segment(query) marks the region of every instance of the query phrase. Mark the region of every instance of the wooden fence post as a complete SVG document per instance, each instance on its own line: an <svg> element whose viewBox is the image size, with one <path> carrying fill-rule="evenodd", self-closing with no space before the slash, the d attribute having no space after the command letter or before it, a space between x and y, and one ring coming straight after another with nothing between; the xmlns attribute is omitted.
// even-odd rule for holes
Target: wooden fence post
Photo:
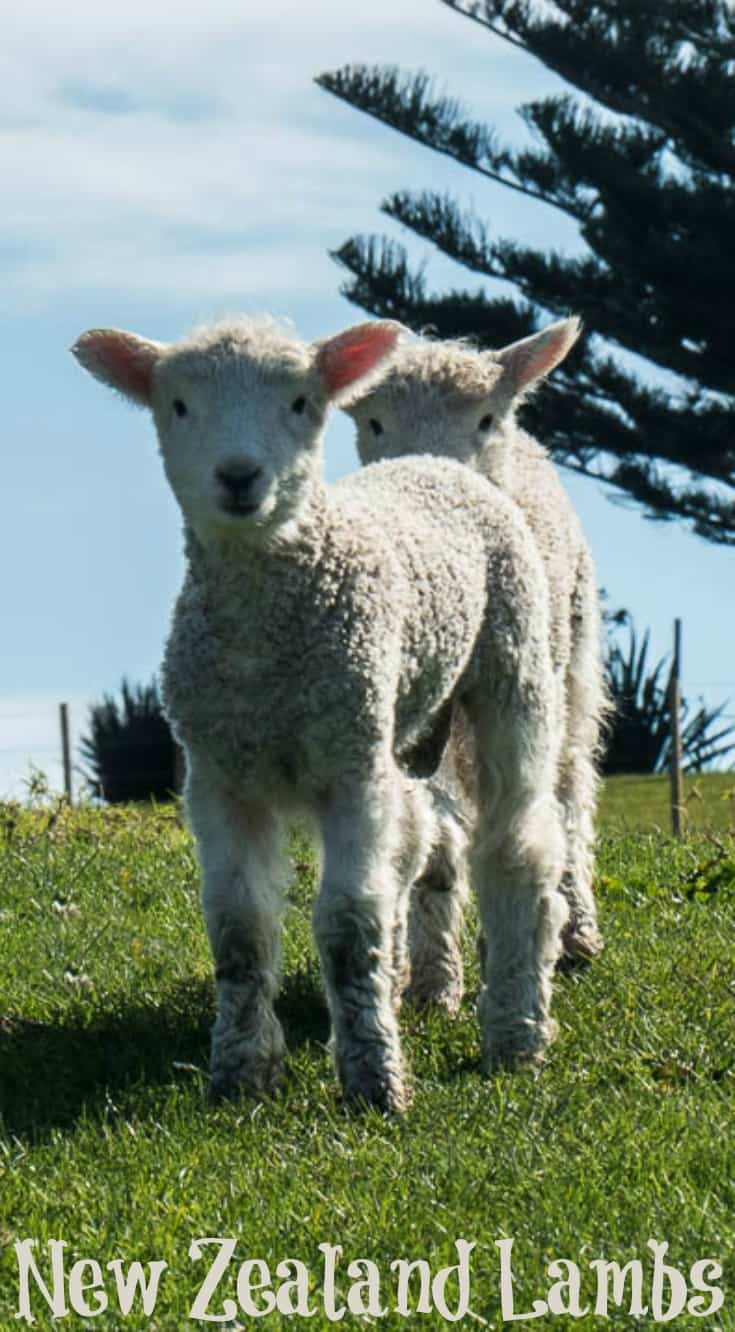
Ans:
<svg viewBox="0 0 735 1332"><path fill-rule="evenodd" d="M73 802L71 767L68 708L67 703L60 703L60 717L62 756L65 796L70 806Z"/></svg>
<svg viewBox="0 0 735 1332"><path fill-rule="evenodd" d="M674 623L674 650L669 689L669 701L671 721L670 762L671 794L671 815L672 831L675 836L680 836L682 831L683 801L681 762L680 701L681 631L681 620L677 618Z"/></svg>

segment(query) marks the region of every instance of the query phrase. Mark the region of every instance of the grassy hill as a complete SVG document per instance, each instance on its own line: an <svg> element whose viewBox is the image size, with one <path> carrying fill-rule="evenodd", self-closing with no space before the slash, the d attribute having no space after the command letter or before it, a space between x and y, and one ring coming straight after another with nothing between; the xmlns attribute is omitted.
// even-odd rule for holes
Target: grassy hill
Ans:
<svg viewBox="0 0 735 1332"><path fill-rule="evenodd" d="M34 1279L29 1292L38 1326L169 1332L199 1325L189 1314L215 1248L190 1256L192 1239L215 1236L234 1241L234 1255L208 1310L232 1315L223 1327L299 1327L287 1301L260 1319L237 1303L237 1267L248 1258L268 1263L249 1272L254 1283L295 1277L293 1265L276 1278L277 1262L298 1258L311 1277L311 1329L333 1326L323 1299L325 1244L344 1246L334 1282L338 1303L353 1285L352 1308L374 1308L365 1318L347 1309L344 1327L404 1328L391 1261L424 1258L432 1271L458 1262L455 1240L472 1241L470 1308L461 1326L501 1328L499 1240L511 1238L516 1312L549 1293L548 1263L563 1258L579 1265L581 1303L596 1306L595 1259L642 1261L643 1302L650 1304L652 1239L669 1243L667 1258L690 1284L691 1264L732 1254L735 1207L732 1136L735 1051L735 840L731 776L700 779L688 806L702 830L675 843L666 833L666 782L620 779L607 785L602 806L598 886L606 950L591 968L558 975L553 1006L561 1032L542 1071L480 1077L474 1003L478 982L471 928L467 939L468 995L458 1020L406 1010L401 1023L415 1083L414 1107L402 1121L341 1109L326 1045L328 1030L310 928L315 872L310 848L296 837L280 1010L290 1048L289 1085L277 1101L207 1108L204 1098L212 992L210 960L198 906L196 865L191 839L173 808L25 812L0 806L0 1330L16 1328L20 1286L15 1241L33 1238L40 1275L51 1285L48 1240L64 1239L66 1275L80 1258L98 1261L79 1275L105 1287L85 1293L90 1306L110 1301L98 1318L74 1309L66 1282L66 1313L55 1323ZM145 1314L138 1295L123 1317L108 1261L166 1261L154 1309ZM630 1286L620 1306L611 1297L607 1318L550 1312L531 1325L542 1328L651 1325L630 1315ZM348 1262L371 1259L382 1284L371 1305L365 1265L347 1273ZM709 1327L735 1328L731 1298ZM437 1309L414 1320L433 1331L447 1324ZM453 1280L445 1292L450 1312L461 1298ZM702 1322L685 1312L673 1324L686 1330ZM265 1307L267 1285L251 1297ZM414 1274L411 1309L421 1294Z"/></svg>
<svg viewBox="0 0 735 1332"><path fill-rule="evenodd" d="M648 829L670 830L670 785L668 776L621 776L608 779L603 786L600 803L600 826L606 830L621 832ZM735 772L690 775L683 780L685 820L688 830L735 831Z"/></svg>

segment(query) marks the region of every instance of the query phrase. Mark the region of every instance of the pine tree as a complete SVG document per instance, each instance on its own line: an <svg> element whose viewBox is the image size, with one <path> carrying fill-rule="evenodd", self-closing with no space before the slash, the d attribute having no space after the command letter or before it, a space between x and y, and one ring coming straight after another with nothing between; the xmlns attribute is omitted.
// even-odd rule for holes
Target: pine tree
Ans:
<svg viewBox="0 0 735 1332"><path fill-rule="evenodd" d="M480 346L499 347L570 311L581 314L589 334L526 412L526 424L548 444L556 460L580 474L605 480L657 519L683 519L708 540L735 545L735 57L735 16L728 0L441 0L449 9L531 53L585 96L551 96L519 108L536 146L515 151L499 143L493 129L470 119L458 101L435 94L428 74L403 74L395 68L350 66L317 77L320 86L404 134L502 184L561 210L574 219L588 250L573 259L492 237L488 225L469 215L451 198L431 191L396 193L381 204L384 212L478 275L512 281L518 297L493 299L480 290L432 294L402 246L385 238L353 237L333 255L352 274L342 291L357 306L443 337L472 336ZM644 380L615 352L636 353L650 363ZM678 375L676 392L661 388L661 369Z"/></svg>

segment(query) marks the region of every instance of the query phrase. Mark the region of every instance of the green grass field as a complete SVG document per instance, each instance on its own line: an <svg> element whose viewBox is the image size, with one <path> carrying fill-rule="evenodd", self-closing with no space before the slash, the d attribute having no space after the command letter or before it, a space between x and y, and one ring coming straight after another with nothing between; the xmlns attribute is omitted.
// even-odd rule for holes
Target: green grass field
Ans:
<svg viewBox="0 0 735 1332"><path fill-rule="evenodd" d="M608 779L604 785L600 803L601 826L607 831L618 833L643 830L668 832L671 826L669 777L625 776ZM735 831L735 771L685 777L683 781L685 828L691 831Z"/></svg>
<svg viewBox="0 0 735 1332"><path fill-rule="evenodd" d="M469 1306L461 1326L502 1328L497 1240L511 1238L516 1312L527 1311L551 1286L546 1265L563 1258L579 1265L582 1305L595 1305L594 1259L642 1261L644 1303L650 1304L651 1239L669 1242L667 1259L689 1283L692 1264L707 1258L723 1263L725 1304L712 1318L682 1312L674 1328L734 1329L735 1138L735 837L732 775L702 779L688 806L700 829L677 843L666 834L666 783L623 779L607 785L602 806L598 891L607 947L593 967L557 976L554 1005L561 1033L543 1070L480 1078L474 1004L478 979L468 932L468 995L458 1020L406 1011L401 1023L415 1081L415 1104L403 1121L341 1109L326 1048L327 1022L310 930L314 865L307 845L293 841L295 875L286 927L284 985L279 1007L291 1051L289 1085L277 1101L208 1108L204 1099L212 993L210 961L197 901L197 871L192 844L174 809L35 812L0 805L0 1107L0 1330L16 1328L21 1289L15 1242L34 1238L39 1274L53 1287L48 1241L62 1239L65 1277L81 1258L100 1264L76 1269L77 1290L66 1293L56 1321L32 1277L29 1296L37 1327L127 1329L168 1332L210 1324L189 1314L212 1257L189 1258L192 1240L214 1236L232 1241L233 1256L204 1313L228 1316L219 1327L298 1327L305 1312L293 1265L275 1276L281 1260L300 1260L311 1281L311 1329L331 1327L320 1245L342 1245L334 1282L336 1302L350 1300L343 1327L447 1327L443 1312L400 1314L392 1260L425 1259L433 1272L457 1262L456 1240L473 1241ZM137 1298L124 1316L107 1262L168 1263L149 1314ZM621 1305L610 1302L608 1317L549 1312L530 1323L539 1328L653 1326L653 1315L630 1315L630 1287ZM237 1291L238 1267L250 1258L266 1261L270 1270L252 1268L253 1299L265 1308L266 1281L295 1283L263 1319L248 1311L247 1268ZM346 1270L358 1258L375 1263L371 1295L365 1266ZM405 1306L415 1311L420 1292L416 1273ZM447 1311L457 1307L461 1292L450 1280ZM81 1289L100 1276L105 1289Z"/></svg>

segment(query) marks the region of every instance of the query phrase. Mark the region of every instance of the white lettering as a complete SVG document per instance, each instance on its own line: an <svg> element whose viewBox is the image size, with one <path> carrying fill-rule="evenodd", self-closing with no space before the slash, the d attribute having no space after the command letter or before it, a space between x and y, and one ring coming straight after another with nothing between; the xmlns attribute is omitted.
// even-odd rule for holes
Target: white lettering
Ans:
<svg viewBox="0 0 735 1332"><path fill-rule="evenodd" d="M712 1294L713 1298L707 1308L701 1309L702 1297L698 1295L692 1297L688 1302L687 1309L694 1317L705 1317L718 1311L724 1304L724 1293L718 1286L709 1284L704 1278L709 1268L714 1280L718 1282L722 1275L722 1265L711 1259L702 1259L693 1264L690 1273L690 1280L695 1291L700 1291Z"/></svg>
<svg viewBox="0 0 735 1332"><path fill-rule="evenodd" d="M405 1317L410 1316L411 1312L408 1301L410 1280L413 1272L418 1269L420 1276L420 1293L415 1312L421 1314L427 1314L432 1312L432 1305L430 1300L431 1286L431 1275L428 1261L420 1259L413 1261L403 1259L393 1261L390 1266L391 1272L398 1271L398 1284L396 1312Z"/></svg>
<svg viewBox="0 0 735 1332"><path fill-rule="evenodd" d="M594 1312L596 1316L608 1317L608 1285L610 1275L613 1280L613 1303L619 1306L624 1302L626 1277L630 1273L631 1283L631 1300L628 1311L631 1316L644 1317L648 1311L648 1307L642 1303L643 1274L642 1263L638 1260L632 1260L621 1268L617 1261L607 1262L601 1258L590 1263L590 1267L597 1271L597 1297Z"/></svg>
<svg viewBox="0 0 735 1332"><path fill-rule="evenodd" d="M15 1242L14 1247L18 1261L19 1283L19 1304L16 1316L25 1318L29 1323L35 1321L31 1309L29 1276L32 1276L48 1307L57 1319L66 1316L69 1311L65 1301L64 1264L64 1249L67 1241L59 1240L49 1240L53 1287L53 1293L49 1292L36 1264L32 1251L37 1241L30 1239Z"/></svg>
<svg viewBox="0 0 735 1332"><path fill-rule="evenodd" d="M115 1279L118 1303L122 1314L126 1316L130 1313L139 1287L140 1287L143 1312L148 1316L154 1312L161 1275L168 1265L164 1260L157 1260L148 1264L149 1274L147 1278L142 1264L137 1261L130 1263L126 1273L123 1269L123 1261L115 1258L106 1264L107 1269L113 1272Z"/></svg>
<svg viewBox="0 0 735 1332"><path fill-rule="evenodd" d="M69 1297L72 1307L76 1313L86 1317L94 1317L108 1309L108 1298L105 1292L101 1269L97 1261L89 1259L81 1259L74 1263L69 1276ZM87 1290L97 1290L96 1304L94 1308L89 1305L84 1295ZM83 1274L86 1267L91 1270L91 1280L86 1283L83 1279Z"/></svg>
<svg viewBox="0 0 735 1332"><path fill-rule="evenodd" d="M553 1278L558 1278L547 1293L548 1308L552 1315L567 1313L575 1317L580 1317L589 1312L589 1306L580 1309L580 1272L578 1266L572 1261L560 1259L551 1262L547 1268L547 1275Z"/></svg>
<svg viewBox="0 0 735 1332"><path fill-rule="evenodd" d="M469 1257L476 1244L459 1238L455 1244L459 1260L457 1264L440 1270L432 1280L432 1296L434 1307L445 1321L456 1322L465 1317L469 1309L470 1287ZM457 1308L453 1313L448 1307L445 1296L447 1282L456 1273L458 1288L458 1303Z"/></svg>
<svg viewBox="0 0 735 1332"><path fill-rule="evenodd" d="M238 1301L243 1312L251 1317L260 1317L272 1312L276 1305L276 1298L271 1288L270 1273L267 1264L261 1259L251 1259L242 1263L239 1269L237 1280L237 1293ZM251 1293L253 1289L264 1291L267 1286L269 1292L264 1295L264 1305L259 1306L254 1303ZM257 1271L259 1280L254 1276Z"/></svg>
<svg viewBox="0 0 735 1332"><path fill-rule="evenodd" d="M500 1291L501 1295L501 1316L504 1321L516 1321L532 1319L545 1315L548 1311L548 1304L543 1300L534 1300L532 1311L523 1313L515 1313L514 1308L513 1285L513 1277L511 1261L513 1238L502 1240L495 1240L496 1245L500 1249L501 1261Z"/></svg>
<svg viewBox="0 0 735 1332"><path fill-rule="evenodd" d="M347 1304L350 1311L357 1315L384 1316L388 1311L380 1306L380 1275L377 1265L369 1259L356 1259L349 1264L347 1273L352 1281L347 1296ZM362 1292L365 1287L367 1303L365 1303ZM366 1274L363 1280L358 1280L364 1270Z"/></svg>
<svg viewBox="0 0 735 1332"><path fill-rule="evenodd" d="M340 1321L346 1312L346 1308L343 1304L338 1310L335 1306L335 1281L336 1263L342 1252L342 1246L324 1243L317 1246L324 1256L324 1267L323 1298L326 1316L329 1321Z"/></svg>
<svg viewBox="0 0 735 1332"><path fill-rule="evenodd" d="M647 1242L654 1256L654 1270L651 1293L652 1299L651 1307L654 1321L659 1322L671 1321L685 1309L687 1297L687 1284L678 1269L666 1264L663 1260L669 1248L668 1242L658 1242L652 1239ZM663 1309L664 1289L667 1281L671 1295L666 1310Z"/></svg>
<svg viewBox="0 0 735 1332"><path fill-rule="evenodd" d="M197 1260L203 1256L203 1245L220 1245L219 1250L197 1293L189 1314L190 1318L205 1321L234 1321L237 1314L237 1303L231 1299L226 1299L223 1304L223 1312L219 1314L211 1314L207 1312L211 1299L218 1286L235 1250L236 1240L211 1237L202 1237L192 1241L189 1250L189 1258Z"/></svg>
<svg viewBox="0 0 735 1332"><path fill-rule="evenodd" d="M305 1264L301 1261L296 1259L286 1259L279 1262L276 1271L276 1276L283 1281L278 1288L276 1298L276 1306L279 1311L287 1316L296 1314L300 1317L313 1317L318 1310L309 1307L308 1301L309 1291L309 1274ZM296 1305L292 1303L291 1294L292 1287L296 1289ZM297 1274L291 1280L287 1280L291 1269Z"/></svg>

